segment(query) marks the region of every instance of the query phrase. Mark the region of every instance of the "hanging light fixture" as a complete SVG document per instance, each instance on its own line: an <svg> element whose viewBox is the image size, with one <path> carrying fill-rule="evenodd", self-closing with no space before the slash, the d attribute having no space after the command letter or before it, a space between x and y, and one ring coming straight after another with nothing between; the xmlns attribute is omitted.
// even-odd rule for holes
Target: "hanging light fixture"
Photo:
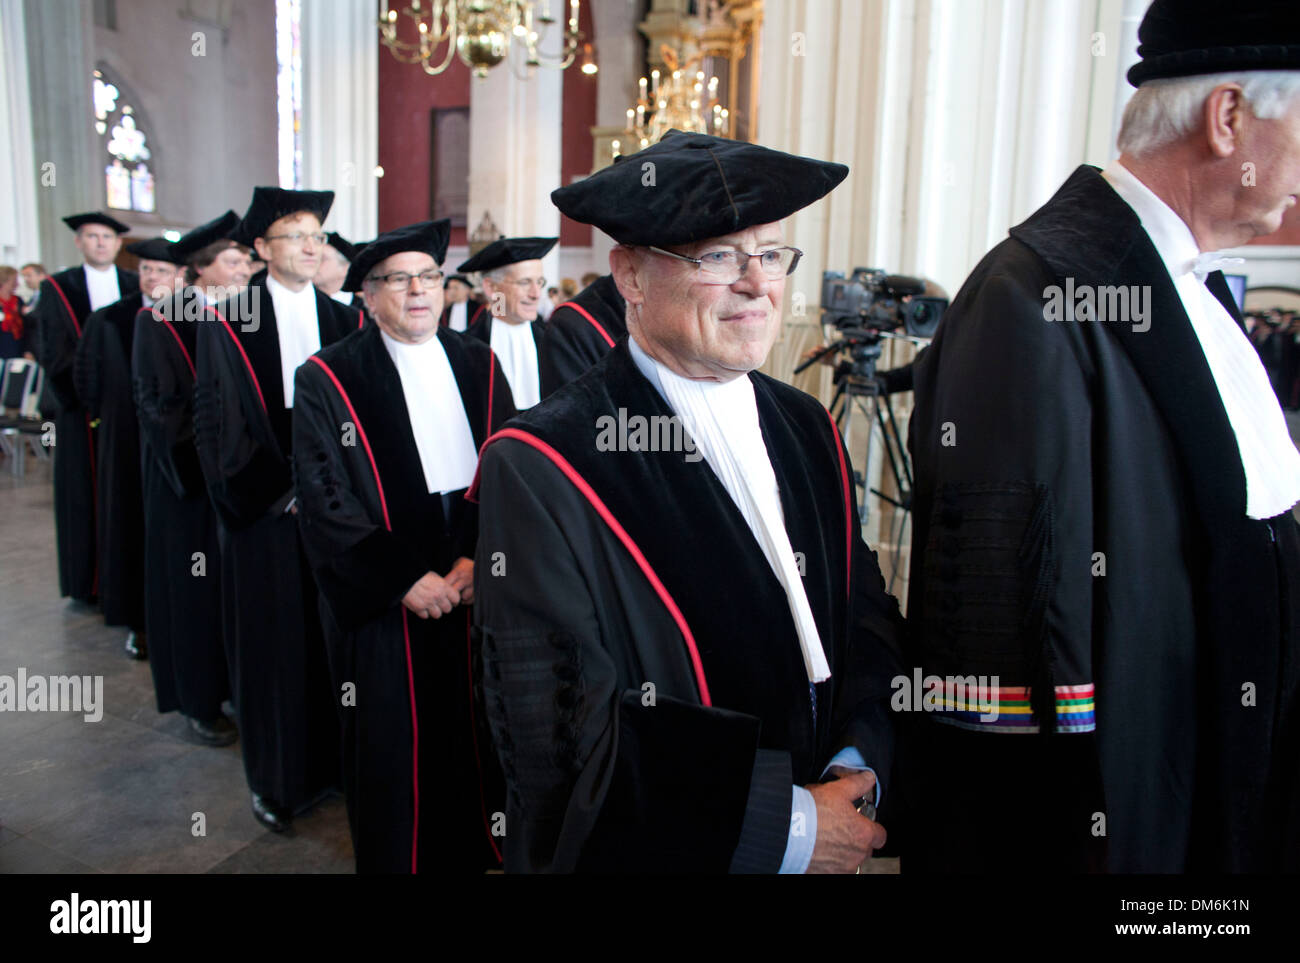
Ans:
<svg viewBox="0 0 1300 963"><path fill-rule="evenodd" d="M583 49L582 70L589 75L597 71L590 43L583 45L583 33L578 29L580 0L570 0L558 57L545 56L538 50L550 27L558 22L551 12L552 0L423 0L410 0L405 9L390 8L388 0L382 0L378 24L380 40L401 63L418 63L428 75L441 74L449 66L454 53L479 77L485 77L490 69L510 57L512 49L522 49L525 68L541 66L563 70L575 62L579 49ZM399 39L399 26L403 18L414 23L414 39ZM562 11L565 0L556 0Z"/></svg>
<svg viewBox="0 0 1300 963"><path fill-rule="evenodd" d="M657 141L668 131L673 129L730 137L730 112L721 105L718 96L718 77L706 77L706 73L699 69L704 60L698 55L681 64L675 51L664 44L659 51L666 70L653 69L649 78L639 78L639 95L636 105L627 109L627 123L625 132L641 149ZM615 152L621 148L621 143L615 142Z"/></svg>

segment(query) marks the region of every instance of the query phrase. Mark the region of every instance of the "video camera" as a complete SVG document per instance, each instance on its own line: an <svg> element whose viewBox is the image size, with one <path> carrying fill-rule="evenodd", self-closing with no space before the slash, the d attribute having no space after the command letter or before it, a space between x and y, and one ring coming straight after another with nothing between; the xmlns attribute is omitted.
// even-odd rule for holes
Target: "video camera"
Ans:
<svg viewBox="0 0 1300 963"><path fill-rule="evenodd" d="M879 269L856 267L847 278L840 272L828 271L824 273L820 307L827 322L832 323L846 336L893 331L901 327L910 337L931 338L949 302L946 298L923 295L927 285L921 279L900 275L890 275Z"/></svg>

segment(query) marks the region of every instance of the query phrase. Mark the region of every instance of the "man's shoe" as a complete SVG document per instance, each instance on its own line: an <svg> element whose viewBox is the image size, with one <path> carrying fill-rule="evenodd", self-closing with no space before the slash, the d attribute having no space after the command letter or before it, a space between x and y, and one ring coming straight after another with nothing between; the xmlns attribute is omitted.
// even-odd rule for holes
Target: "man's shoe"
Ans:
<svg viewBox="0 0 1300 963"><path fill-rule="evenodd" d="M147 651L146 638L143 632L138 633L133 630L128 633L125 643L125 650L131 658L138 661L147 659Z"/></svg>
<svg viewBox="0 0 1300 963"><path fill-rule="evenodd" d="M252 797L252 810L255 818L269 830L276 833L281 833L288 829L291 818L290 814L275 803L253 792Z"/></svg>
<svg viewBox="0 0 1300 963"><path fill-rule="evenodd" d="M224 715L219 715L215 720L205 721L191 717L187 717L188 724L191 732L199 741L208 746L221 747L233 744L237 739L237 730L234 724Z"/></svg>

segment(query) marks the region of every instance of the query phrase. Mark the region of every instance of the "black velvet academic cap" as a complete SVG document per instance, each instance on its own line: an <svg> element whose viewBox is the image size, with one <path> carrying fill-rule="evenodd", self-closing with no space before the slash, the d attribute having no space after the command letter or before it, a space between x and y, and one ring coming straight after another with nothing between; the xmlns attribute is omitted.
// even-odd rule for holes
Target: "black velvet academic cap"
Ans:
<svg viewBox="0 0 1300 963"><path fill-rule="evenodd" d="M186 260L216 241L232 238L240 223L238 215L232 210L228 210L225 214L198 226L181 236L175 243L178 253Z"/></svg>
<svg viewBox="0 0 1300 963"><path fill-rule="evenodd" d="M517 262L543 258L558 242L559 237L515 237L498 239L458 266L458 272L488 272Z"/></svg>
<svg viewBox="0 0 1300 963"><path fill-rule="evenodd" d="M303 212L314 214L320 222L324 221L332 205L334 191L299 191L267 186L259 186L254 188L251 204L243 218L235 239L247 246L252 246L254 239L265 235L272 223L283 217Z"/></svg>
<svg viewBox="0 0 1300 963"><path fill-rule="evenodd" d="M848 166L790 154L740 141L674 130L639 152L624 157L586 178L551 192L552 202L569 218L596 226L622 244L664 247L695 242L730 234L755 225L778 221L825 196L847 176Z"/></svg>
<svg viewBox="0 0 1300 963"><path fill-rule="evenodd" d="M329 244L350 262L354 260L357 253L364 244L353 244L341 235L336 232L328 232Z"/></svg>
<svg viewBox="0 0 1300 963"><path fill-rule="evenodd" d="M113 230L119 235L129 233L131 227L106 214L99 212L88 212L68 216L63 218L66 225L74 231L85 225L96 224L105 226Z"/></svg>
<svg viewBox="0 0 1300 963"><path fill-rule="evenodd" d="M142 259L165 262L177 265L184 265L185 259L184 253L178 250L179 246L178 242L172 242L160 236L139 241L126 245L126 250Z"/></svg>
<svg viewBox="0 0 1300 963"><path fill-rule="evenodd" d="M1236 0L1228 5L1215 0L1154 0L1145 15L1138 30L1140 61L1129 69L1127 78L1135 87L1148 80L1229 72L1267 70L1300 70L1300 4L1295 0Z"/></svg>
<svg viewBox="0 0 1300 963"><path fill-rule="evenodd" d="M343 285L344 290L356 292L361 290L363 282L374 266L392 255L405 252L416 252L430 254L439 265L445 259L450 233L450 219L445 218L435 221L425 221L409 225L381 234L375 239L357 250Z"/></svg>

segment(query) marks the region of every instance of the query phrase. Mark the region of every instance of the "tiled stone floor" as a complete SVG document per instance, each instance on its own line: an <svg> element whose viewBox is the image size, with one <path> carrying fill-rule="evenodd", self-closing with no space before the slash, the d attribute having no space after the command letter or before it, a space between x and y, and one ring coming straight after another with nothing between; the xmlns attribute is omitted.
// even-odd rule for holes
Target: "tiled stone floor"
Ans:
<svg viewBox="0 0 1300 963"><path fill-rule="evenodd" d="M21 666L31 675L103 675L103 719L87 723L79 713L0 712L0 873L206 873L351 873L354 867L343 798L332 796L296 821L283 837L266 832L252 816L238 745L215 750L189 741L184 720L176 713L161 715L156 711L149 666L129 659L122 650L125 630L105 627L97 612L58 597L50 466L28 459L26 478L13 478L8 459L0 459L0 674L14 676ZM193 835L195 813L203 813L207 835Z"/></svg>

